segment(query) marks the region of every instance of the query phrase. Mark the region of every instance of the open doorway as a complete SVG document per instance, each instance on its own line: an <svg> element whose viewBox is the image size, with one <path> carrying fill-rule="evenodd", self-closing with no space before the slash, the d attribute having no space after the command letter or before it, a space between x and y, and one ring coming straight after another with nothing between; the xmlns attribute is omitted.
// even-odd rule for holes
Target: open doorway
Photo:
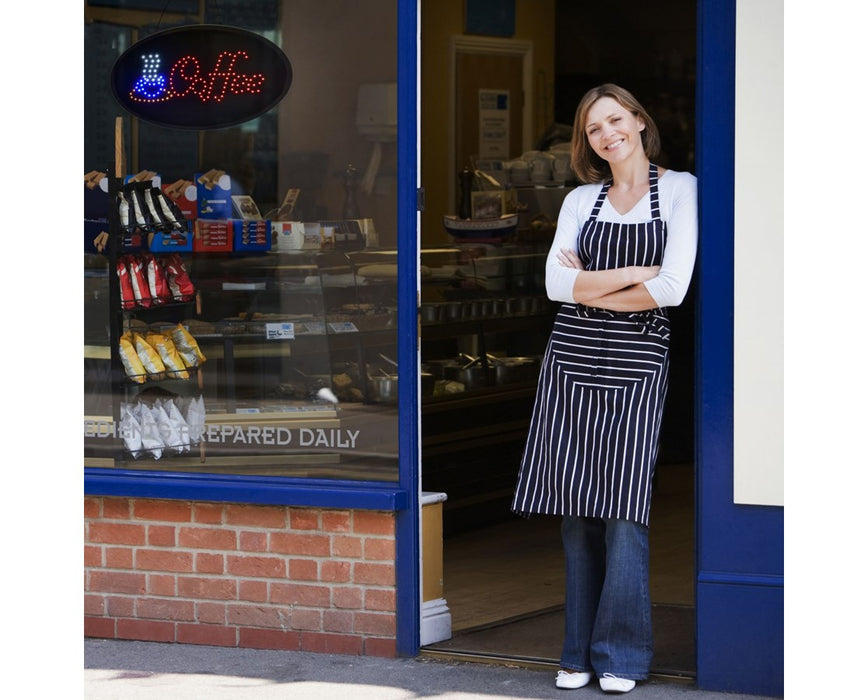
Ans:
<svg viewBox="0 0 868 700"><path fill-rule="evenodd" d="M509 503L532 404L531 390L522 396L515 389L507 402L489 402L490 419L511 427L469 440L451 453L430 436L448 424L454 432L476 418L469 397L460 416L448 416L445 404L422 406L422 490L444 491L444 596L452 615L452 638L424 647L426 653L504 658L527 663L558 664L563 631L563 561L558 518L540 517L525 520L510 515ZM606 81L627 86L648 109L660 128L664 151L657 163L672 169L694 172L694 125L696 6L691 0L668 0L650 5L639 0L628 0L599 17L574 1L556 0L549 41L554 45L554 75L547 83L534 82L534 93L522 98L537 101L540 91L551 90L553 108L546 123L536 122L529 142L540 149L545 135L571 129L575 107L584 91ZM654 608L655 658L651 669L656 674L695 676L694 523L694 293L691 289L683 305L671 310L673 331L670 379L651 513L651 591ZM540 324L524 334L520 354L542 354L552 322L541 315ZM422 120L423 185L428 191L424 163L435 156L425 151L428 144L439 142L431 131L444 128ZM426 330L423 324L421 336L425 362ZM424 77L421 86L424 115L426 88ZM423 67L427 49L423 40Z"/></svg>

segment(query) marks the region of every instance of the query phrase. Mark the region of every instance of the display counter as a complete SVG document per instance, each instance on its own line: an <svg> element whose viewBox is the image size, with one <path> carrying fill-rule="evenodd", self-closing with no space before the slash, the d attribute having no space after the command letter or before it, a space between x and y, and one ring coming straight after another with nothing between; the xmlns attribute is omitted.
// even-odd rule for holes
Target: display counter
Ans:
<svg viewBox="0 0 868 700"><path fill-rule="evenodd" d="M430 372L436 377L434 394L422 399L422 489L449 494L444 506L443 531L446 536L510 518L509 505L531 413L541 358L551 327L556 306L545 295L544 268L549 242L510 244L468 242L449 248L422 250L420 325L422 370Z"/></svg>
<svg viewBox="0 0 868 700"><path fill-rule="evenodd" d="M379 376L395 376L389 359L397 355L397 338L394 253L330 251L189 254L172 256L170 264L183 265L193 290L187 299L126 301L121 289L121 304L112 309L110 263L101 255L86 255L85 317L90 319L85 331L85 465L134 469L294 476L311 474L344 479L397 480L397 397L381 394ZM169 345L189 351L194 361L172 366ZM139 258L148 266L167 264L165 255L142 253Z"/></svg>
<svg viewBox="0 0 868 700"><path fill-rule="evenodd" d="M195 291L182 301L110 309L110 267L104 255L85 255L85 465L90 467L275 476L310 476L341 479L396 480L398 451L397 362L397 253L393 250L332 250L246 253L191 253L178 256ZM420 325L423 474L426 489L450 492L450 508L462 508L463 484L440 479L442 461L469 448L517 437L524 428L552 308L542 292L544 251L530 245L472 243L421 251ZM140 343L167 337L192 346L200 360L181 373L165 365L135 373L124 356L124 337L148 365ZM112 333L122 341L113 349ZM164 438L158 446L148 435ZM161 256L150 255L152 266Z"/></svg>

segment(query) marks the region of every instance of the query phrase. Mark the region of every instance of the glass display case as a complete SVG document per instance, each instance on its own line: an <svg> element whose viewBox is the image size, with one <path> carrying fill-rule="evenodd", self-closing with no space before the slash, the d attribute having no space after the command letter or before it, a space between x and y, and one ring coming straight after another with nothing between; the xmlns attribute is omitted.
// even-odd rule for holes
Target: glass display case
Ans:
<svg viewBox="0 0 868 700"><path fill-rule="evenodd" d="M342 251L333 249L318 251L179 255L194 290L190 299L150 305L121 303L121 308L110 308L110 262L102 255L87 255L85 261L85 458L89 466L353 479L397 480L397 385L396 268L394 251ZM164 358L167 336L178 349L193 347L198 358L175 371ZM165 361L156 370L148 365L147 343ZM146 371L130 371L128 359L138 356ZM144 254L164 266L173 256ZM117 324L118 348L111 346L112 323Z"/></svg>
<svg viewBox="0 0 868 700"><path fill-rule="evenodd" d="M462 242L453 247L421 250L421 285L420 330L422 371L432 375L433 390L422 398L422 490L448 493L444 508L444 532L445 536L503 520L509 513L508 507L531 414L542 355L550 333L557 306L545 294L545 262L550 242L542 240L517 243Z"/></svg>
<svg viewBox="0 0 868 700"><path fill-rule="evenodd" d="M547 335L554 306L545 295L544 268L548 246L529 244L465 244L449 248L427 249L421 250L421 298L420 313L423 368L435 377L433 396L440 397L475 392L489 393L512 388L517 384L536 381L540 356L545 346L540 344L540 334Z"/></svg>
<svg viewBox="0 0 868 700"><path fill-rule="evenodd" d="M145 264L182 265L191 283L187 296L158 304L128 303L123 294L112 308L110 261L105 255L85 254L85 458L91 467L373 480L396 480L398 459L397 250L327 248L317 250L173 254L143 253ZM465 243L421 251L419 317L424 488L450 492L450 507L460 504L461 492L474 487L465 466L523 439L544 347L556 307L545 296L543 272L548 243ZM156 370L146 367L150 351L164 359L166 336L178 347L199 354L179 372L167 360ZM146 369L130 372L128 360L137 355ZM505 465L503 478L514 478L512 464ZM450 482L451 464L463 477ZM489 466L478 471L492 485Z"/></svg>

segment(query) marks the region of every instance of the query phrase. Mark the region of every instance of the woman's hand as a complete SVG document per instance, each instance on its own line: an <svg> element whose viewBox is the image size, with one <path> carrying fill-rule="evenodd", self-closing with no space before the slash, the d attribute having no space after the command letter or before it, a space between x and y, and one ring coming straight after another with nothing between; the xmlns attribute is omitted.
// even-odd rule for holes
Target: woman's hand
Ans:
<svg viewBox="0 0 868 700"><path fill-rule="evenodd" d="M643 310L655 307L652 299L642 284L660 273L660 266L628 266L617 268L589 271L585 270L575 250L564 247L554 256L558 267L581 271L573 280L572 301L590 306L596 306L613 310ZM621 295L629 291L634 291L637 299L620 299ZM623 301L628 306L637 308L620 309ZM617 295L610 299L606 299L610 295ZM607 306L611 301L615 306Z"/></svg>
<svg viewBox="0 0 868 700"><path fill-rule="evenodd" d="M581 269L582 267L577 255L576 251L566 248L561 248L559 253L557 255L558 262L564 267L577 269Z"/></svg>
<svg viewBox="0 0 868 700"><path fill-rule="evenodd" d="M660 268L659 264L654 266L629 266L622 268L617 268L622 275L623 286L631 286L643 283L655 277L659 274ZM568 248L561 248L557 256L557 260L562 267L577 269L584 269L579 259L576 251Z"/></svg>

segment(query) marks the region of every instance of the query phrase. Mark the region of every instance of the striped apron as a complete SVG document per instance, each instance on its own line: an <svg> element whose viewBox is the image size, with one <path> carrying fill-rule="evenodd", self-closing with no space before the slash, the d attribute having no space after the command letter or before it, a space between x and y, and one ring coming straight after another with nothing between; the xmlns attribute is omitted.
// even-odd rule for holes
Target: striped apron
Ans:
<svg viewBox="0 0 868 700"><path fill-rule="evenodd" d="M560 307L542 362L532 417L511 509L517 513L563 515L627 519L648 526L651 495L651 482L657 456L661 421L668 380L669 352L669 319L663 307L641 312L614 312L572 303ZM632 265L661 265L666 239L666 223L660 218L657 165L650 165L650 195L651 221L635 224L621 224L596 220L611 183L604 183L590 215L578 236L578 254L586 270L610 269Z"/></svg>

